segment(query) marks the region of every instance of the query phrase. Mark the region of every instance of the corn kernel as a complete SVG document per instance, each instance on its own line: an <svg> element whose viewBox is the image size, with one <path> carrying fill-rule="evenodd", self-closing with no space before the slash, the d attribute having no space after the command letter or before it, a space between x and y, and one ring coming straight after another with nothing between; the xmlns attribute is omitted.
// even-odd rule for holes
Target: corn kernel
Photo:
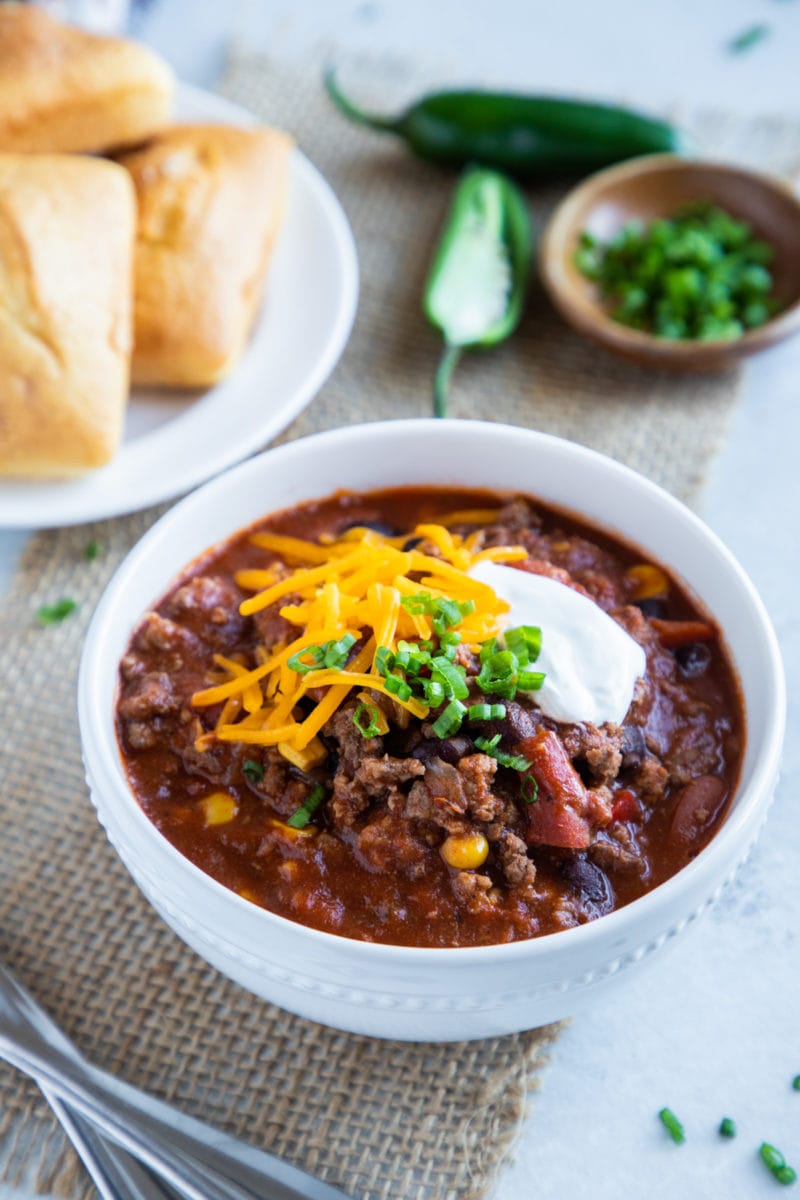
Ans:
<svg viewBox="0 0 800 1200"><path fill-rule="evenodd" d="M318 737L314 737L304 749L300 750L295 749L289 742L280 742L277 747L282 756L293 765L303 771L309 770L324 760L327 755L326 748Z"/></svg>
<svg viewBox="0 0 800 1200"><path fill-rule="evenodd" d="M260 905L260 900L256 893L252 890L246 887L238 889L238 895L250 902L255 904Z"/></svg>
<svg viewBox="0 0 800 1200"><path fill-rule="evenodd" d="M440 853L447 866L460 870L477 868L484 863L488 855L489 847L486 838L481 834L473 834L464 836L449 835L440 847Z"/></svg>
<svg viewBox="0 0 800 1200"><path fill-rule="evenodd" d="M236 801L233 796L223 792L214 792L203 798L200 803L204 813L206 826L211 827L226 824L233 820L236 815L238 808Z"/></svg>
<svg viewBox="0 0 800 1200"><path fill-rule="evenodd" d="M317 833L317 827L311 824L307 825L301 829L297 829L275 818L270 818L269 822L272 827L293 839L305 838L313 836Z"/></svg>
<svg viewBox="0 0 800 1200"><path fill-rule="evenodd" d="M661 568L648 564L640 564L629 568L626 574L635 584L633 595L633 600L642 600L666 595L669 586L667 578Z"/></svg>

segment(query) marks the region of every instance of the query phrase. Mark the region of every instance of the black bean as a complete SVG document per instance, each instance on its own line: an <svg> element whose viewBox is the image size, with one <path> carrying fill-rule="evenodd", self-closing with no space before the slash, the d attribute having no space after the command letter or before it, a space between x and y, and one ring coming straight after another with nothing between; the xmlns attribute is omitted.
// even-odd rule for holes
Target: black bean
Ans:
<svg viewBox="0 0 800 1200"><path fill-rule="evenodd" d="M604 872L595 864L581 854L573 854L562 863L561 872L566 880L580 896L581 904L586 916L592 919L612 911L615 903L612 885Z"/></svg>
<svg viewBox="0 0 800 1200"><path fill-rule="evenodd" d="M408 551L417 547L423 542L423 538L415 536L407 538L403 545L403 550Z"/></svg>
<svg viewBox="0 0 800 1200"><path fill-rule="evenodd" d="M470 739L462 735L450 738L440 739L429 739L422 742L412 751L412 756L427 765L434 759L438 758L451 765L457 765L461 758L472 753L474 748Z"/></svg>
<svg viewBox="0 0 800 1200"><path fill-rule="evenodd" d="M675 656L680 673L685 677L690 678L704 674L711 662L711 651L708 645L702 642L696 642L679 647L675 651Z"/></svg>
<svg viewBox="0 0 800 1200"><path fill-rule="evenodd" d="M647 754L646 740L643 728L639 725L625 724L622 728L621 744L622 760L621 767L631 769L639 768Z"/></svg>
<svg viewBox="0 0 800 1200"><path fill-rule="evenodd" d="M354 528L365 528L373 531L385 537L393 537L399 534L397 528L378 520L373 521L358 521L346 526L344 531Z"/></svg>
<svg viewBox="0 0 800 1200"><path fill-rule="evenodd" d="M651 597L635 601L635 606L639 608L644 615L648 617L665 618L667 614L667 605L665 600L657 597Z"/></svg>

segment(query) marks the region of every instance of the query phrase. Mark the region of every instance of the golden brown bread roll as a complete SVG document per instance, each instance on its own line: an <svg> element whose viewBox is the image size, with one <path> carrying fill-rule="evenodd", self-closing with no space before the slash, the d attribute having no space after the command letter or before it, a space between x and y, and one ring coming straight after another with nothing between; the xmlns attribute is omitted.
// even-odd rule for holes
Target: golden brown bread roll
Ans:
<svg viewBox="0 0 800 1200"><path fill-rule="evenodd" d="M124 155L119 161L131 172L137 193L139 211L135 265L134 344L133 382L184 387L211 385L229 372L241 352L255 316L267 267L283 214L291 138L273 129L242 129L220 126L180 126L167 130L143 149Z"/></svg>
<svg viewBox="0 0 800 1200"><path fill-rule="evenodd" d="M97 152L138 144L164 126L171 111L173 79L169 68L157 55L135 42L93 35L56 21L36 6L2 1L0 5L0 152Z"/></svg>
<svg viewBox="0 0 800 1200"><path fill-rule="evenodd" d="M0 475L54 477L72 475L107 463L119 445L128 391L131 331L132 258L135 227L135 199L129 176L116 164L86 156L0 155Z"/></svg>

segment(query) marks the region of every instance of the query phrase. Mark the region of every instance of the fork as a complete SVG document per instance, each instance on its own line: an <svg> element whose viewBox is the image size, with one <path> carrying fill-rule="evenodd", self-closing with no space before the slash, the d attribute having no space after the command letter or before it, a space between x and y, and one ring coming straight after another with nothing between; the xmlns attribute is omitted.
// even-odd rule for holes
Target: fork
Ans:
<svg viewBox="0 0 800 1200"><path fill-rule="evenodd" d="M38 1081L47 1093L68 1106L69 1113L90 1122L90 1134L97 1132L111 1139L190 1200L349 1200L342 1191L267 1153L253 1147L183 1113L90 1065L6 968L0 965L0 1056ZM102 1154L103 1144L95 1139L94 1149Z"/></svg>

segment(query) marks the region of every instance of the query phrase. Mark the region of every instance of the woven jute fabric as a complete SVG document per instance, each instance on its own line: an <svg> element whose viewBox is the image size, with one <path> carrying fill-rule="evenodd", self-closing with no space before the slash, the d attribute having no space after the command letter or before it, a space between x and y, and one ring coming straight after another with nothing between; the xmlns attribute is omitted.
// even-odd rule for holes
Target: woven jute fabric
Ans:
<svg viewBox="0 0 800 1200"><path fill-rule="evenodd" d="M0 613L0 797L0 952L93 1062L209 1121L286 1157L364 1200L474 1200L490 1194L511 1148L555 1028L466 1044L439 1046L382 1042L329 1031L256 999L205 966L152 912L105 841L87 798L80 761L74 696L78 660L86 623L109 575L159 513L158 509L120 520L40 534L30 542ZM434 169L411 161L394 145L348 127L322 100L317 73L241 54L231 64L225 89L264 119L289 128L337 189L355 230L362 272L360 311L350 346L323 392L285 437L363 420L427 414L438 344L419 314L419 295L435 233L448 203L451 181ZM574 339L535 292L522 330L509 346L464 360L455 379L452 414L508 421L569 436L623 459L686 498L695 494L736 395L735 375L696 380L657 376L617 363ZM0 1177L77 1200L92 1191L34 1086L4 1068L0 1072ZM756 161L789 171L800 137L779 123L753 130L714 114L697 122L732 153L746 139ZM35 620L36 608L66 594L79 601L78 613L61 625L43 629ZM538 222L555 197L530 194ZM90 563L84 549L96 538L103 554Z"/></svg>

